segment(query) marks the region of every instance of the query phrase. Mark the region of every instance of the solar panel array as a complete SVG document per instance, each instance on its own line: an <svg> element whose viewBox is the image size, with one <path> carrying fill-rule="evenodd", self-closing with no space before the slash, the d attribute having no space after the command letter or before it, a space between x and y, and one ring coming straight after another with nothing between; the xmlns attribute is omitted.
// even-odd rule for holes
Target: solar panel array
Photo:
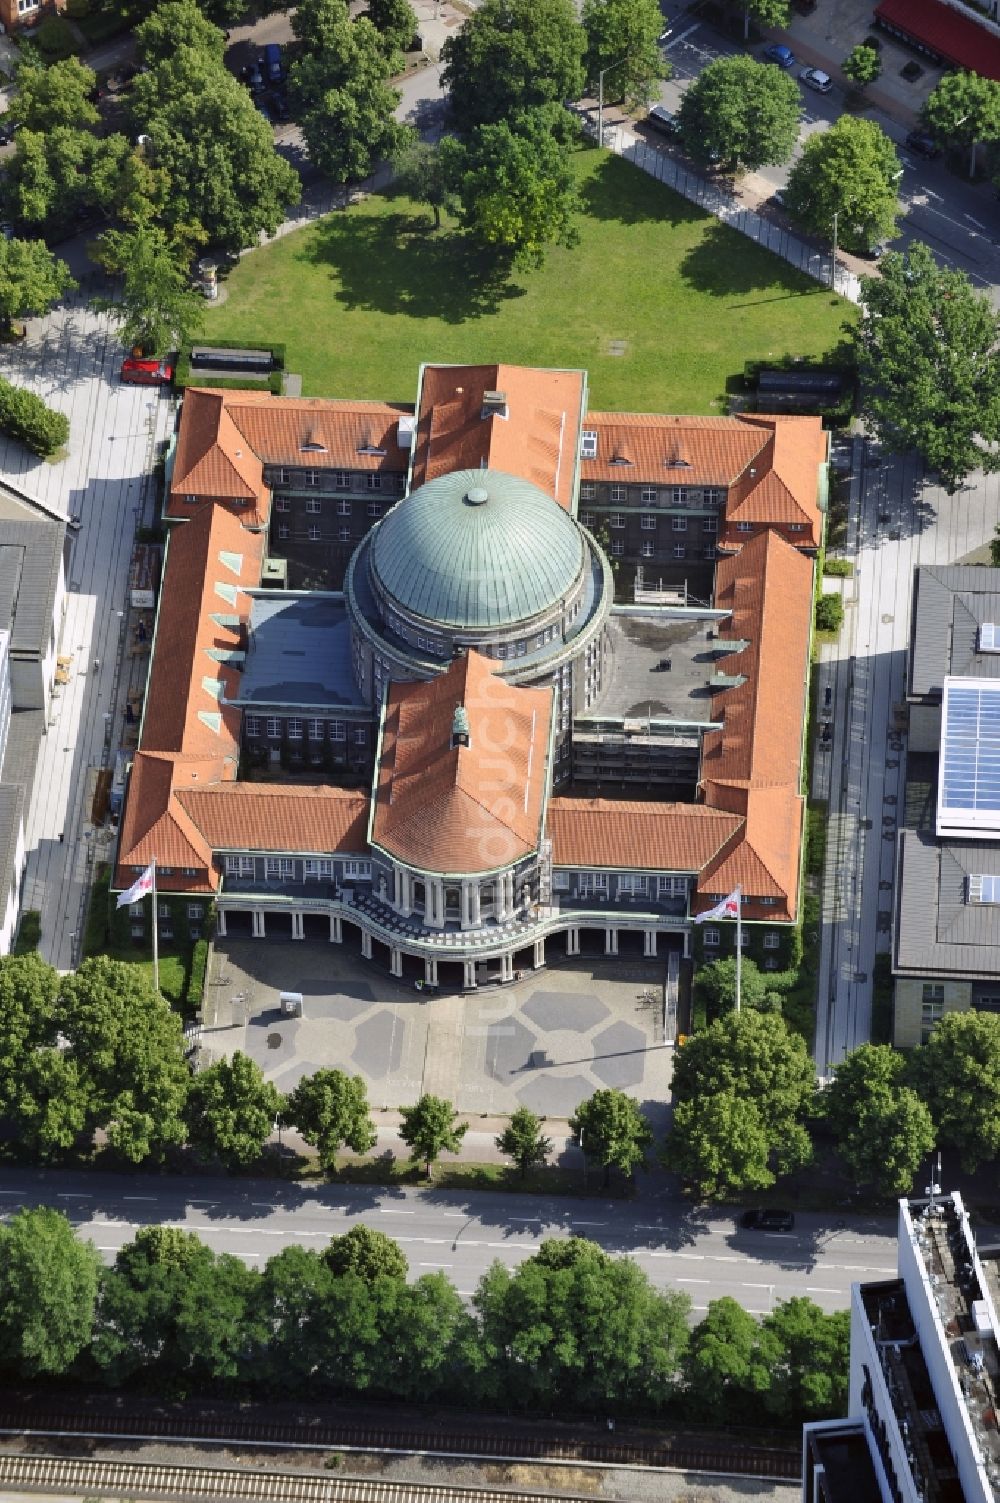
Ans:
<svg viewBox="0 0 1000 1503"><path fill-rule="evenodd" d="M1000 685L991 682L975 685L951 681L946 686L941 787L941 809L969 811L974 825L978 814L986 827L996 826L1000 813Z"/></svg>

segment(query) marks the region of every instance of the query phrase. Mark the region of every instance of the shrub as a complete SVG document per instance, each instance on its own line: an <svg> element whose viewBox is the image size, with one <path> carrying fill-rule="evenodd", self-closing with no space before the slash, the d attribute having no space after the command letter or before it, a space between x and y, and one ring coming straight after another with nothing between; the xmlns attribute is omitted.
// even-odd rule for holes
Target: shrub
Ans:
<svg viewBox="0 0 1000 1503"><path fill-rule="evenodd" d="M42 457L49 457L67 442L69 435L69 422L65 415L47 407L45 403L33 393L0 379L0 431L17 440Z"/></svg>
<svg viewBox="0 0 1000 1503"><path fill-rule="evenodd" d="M13 952L18 955L23 955L37 949L41 938L41 916L38 910L25 910L21 917Z"/></svg>
<svg viewBox="0 0 1000 1503"><path fill-rule="evenodd" d="M190 974L186 997L187 1006L196 1010L202 1003L208 958L208 940L200 939L194 945L191 959Z"/></svg>
<svg viewBox="0 0 1000 1503"><path fill-rule="evenodd" d="M827 558L824 563L823 572L826 576L848 578L853 577L854 567L852 562L845 559Z"/></svg>
<svg viewBox="0 0 1000 1503"><path fill-rule="evenodd" d="M838 632L843 622L843 604L840 596L836 594L823 594L816 603L815 618L817 630L828 632Z"/></svg>
<svg viewBox="0 0 1000 1503"><path fill-rule="evenodd" d="M71 27L63 17L55 16L47 16L41 22L33 39L42 53L50 61L62 60L74 55L78 51L79 47Z"/></svg>
<svg viewBox="0 0 1000 1503"><path fill-rule="evenodd" d="M80 20L89 15L91 8L90 0L67 0L65 11L66 16L71 20Z"/></svg>

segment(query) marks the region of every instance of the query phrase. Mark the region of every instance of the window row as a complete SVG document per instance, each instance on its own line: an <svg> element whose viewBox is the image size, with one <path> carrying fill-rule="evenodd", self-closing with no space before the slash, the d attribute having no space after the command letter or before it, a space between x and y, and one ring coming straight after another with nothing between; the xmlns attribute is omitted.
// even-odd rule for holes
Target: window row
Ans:
<svg viewBox="0 0 1000 1503"><path fill-rule="evenodd" d="M707 544L700 549L694 548L689 550L686 544L674 544L670 550L670 556L676 560L683 560L690 556L692 559L700 557L706 560L713 560L716 555L715 545ZM666 549L657 549L653 541L643 541L640 545L639 554L642 559L653 559L660 555L666 554ZM626 552L624 540L612 539L610 548L611 556L617 558L624 557Z"/></svg>
<svg viewBox="0 0 1000 1503"><path fill-rule="evenodd" d="M269 472L269 482L273 485L313 488L330 488L338 490L384 490L388 492L401 492L405 487L405 475L385 472L320 471L311 469L299 470L279 467Z"/></svg>
<svg viewBox="0 0 1000 1503"><path fill-rule="evenodd" d="M607 488L610 503L628 503L630 496L636 497L641 504L695 506L721 505L725 503L726 489L721 487L691 487L675 486L659 488L654 486L629 486L621 484L609 484ZM598 500L600 487L594 482L582 482L580 488L580 500Z"/></svg>
<svg viewBox="0 0 1000 1503"><path fill-rule="evenodd" d="M706 948L717 948L721 942L720 930L716 928L706 927L703 932L703 943ZM776 950L780 947L781 937L777 931L765 931L763 938L763 948L767 950ZM741 947L745 949L751 944L752 935L750 931L743 929L741 939Z"/></svg>
<svg viewBox="0 0 1000 1503"><path fill-rule="evenodd" d="M703 535L718 535L718 517L706 517L697 520ZM640 531L656 531L659 520L656 515L640 514ZM612 529L619 530L626 529L628 522L627 514L613 511L610 515L610 525ZM689 518L682 516L670 517L671 531L677 533L684 533L688 532ZM590 512L583 517L594 516Z"/></svg>
<svg viewBox="0 0 1000 1503"><path fill-rule="evenodd" d="M303 740L306 735L311 742L328 739L334 742L346 742L348 725L342 720L327 721L316 718L281 717L247 714L244 721L245 731L248 738L256 739L265 736L269 739ZM367 741L367 727L354 725L352 738L355 745L365 745Z"/></svg>
<svg viewBox="0 0 1000 1503"><path fill-rule="evenodd" d="M278 495L275 499L274 508L277 514L286 514L292 511L293 507L292 497ZM323 509L323 500L319 497L310 497L305 500L305 514L320 515ZM336 501L336 515L344 517L352 516L354 503L349 499L343 498ZM370 500L366 506L366 513L369 518L380 518L383 511L383 503L378 500Z"/></svg>
<svg viewBox="0 0 1000 1503"><path fill-rule="evenodd" d="M616 877L617 890L619 894L655 894L660 898L687 895L691 879L687 876L653 875L634 873L619 873ZM609 891L609 873L580 873L575 876L569 872L556 870L553 874L553 888L558 891L567 891L574 887L581 897L591 892L605 893Z"/></svg>
<svg viewBox="0 0 1000 1503"><path fill-rule="evenodd" d="M201 920L204 916L204 904L199 902L189 902L186 907L186 915L189 920ZM142 899L129 904L129 912L132 917L142 917L144 910L144 903ZM170 918L172 910L168 902L159 902L157 906L158 918Z"/></svg>
<svg viewBox="0 0 1000 1503"><path fill-rule="evenodd" d="M312 542L322 541L324 537L323 529L317 524L310 524L303 534L302 529L297 529L296 536L300 538L305 537ZM343 525L337 528L335 540L332 531L327 534L327 540L348 543L352 542L352 528L348 525ZM276 530L277 540L286 541L292 539L292 529L288 523L278 523Z"/></svg>
<svg viewBox="0 0 1000 1503"><path fill-rule="evenodd" d="M296 864L301 863L303 881L331 881L334 875L334 863L332 857L299 858L288 856L265 856L263 860L266 880L294 880L296 876ZM249 877L254 875L258 858L251 855L226 855L225 860L225 871L227 875ZM371 873L371 861L351 858L342 861L344 877L369 878Z"/></svg>

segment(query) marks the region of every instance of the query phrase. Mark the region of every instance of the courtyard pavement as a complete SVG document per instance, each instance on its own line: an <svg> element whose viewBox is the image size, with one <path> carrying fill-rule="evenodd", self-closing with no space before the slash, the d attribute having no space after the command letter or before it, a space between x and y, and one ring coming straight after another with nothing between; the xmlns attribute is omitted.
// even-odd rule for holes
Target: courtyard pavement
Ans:
<svg viewBox="0 0 1000 1503"><path fill-rule="evenodd" d="M240 1049L252 1056L280 1090L289 1092L301 1077L322 1068L339 1068L364 1077L373 1109L382 1110L413 1104L425 1091L450 1100L463 1112L491 1118L508 1115L522 1105L548 1118L565 1119L598 1088L617 1087L639 1100L656 1131L664 1130L673 1051L662 1044L663 961L582 959L529 973L521 982L471 993L425 997L393 979L349 949L312 942L224 939L215 941L208 978L201 1043L202 1063ZM282 1017L277 1003L281 989L303 993L303 1017Z"/></svg>

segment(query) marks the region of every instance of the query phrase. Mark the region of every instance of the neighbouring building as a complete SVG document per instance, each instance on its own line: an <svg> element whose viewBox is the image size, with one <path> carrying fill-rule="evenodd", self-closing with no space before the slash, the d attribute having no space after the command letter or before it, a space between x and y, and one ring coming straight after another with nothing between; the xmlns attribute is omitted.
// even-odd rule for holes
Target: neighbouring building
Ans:
<svg viewBox="0 0 1000 1503"><path fill-rule="evenodd" d="M966 3L966 0L880 0L874 12L876 26L922 55L933 64L949 68L963 68L991 79L1000 80L1000 26L997 0L989 0L983 5Z"/></svg>
<svg viewBox="0 0 1000 1503"><path fill-rule="evenodd" d="M0 19L6 32L15 32L36 24L47 14L62 13L65 9L66 0L0 0Z"/></svg>
<svg viewBox="0 0 1000 1503"><path fill-rule="evenodd" d="M935 1191L926 1199L899 1202L897 1278L852 1287L849 1418L804 1426L803 1503L994 1503L1000 1492L1000 1365L997 1340L1000 1287L996 1247L977 1248L960 1194L942 1196Z"/></svg>
<svg viewBox="0 0 1000 1503"><path fill-rule="evenodd" d="M1000 569L972 566L926 566L915 570L907 686L909 724L905 813L898 839L893 939L894 1043L905 1048L923 1042L943 1013L973 1007L1000 1012Z"/></svg>
<svg viewBox="0 0 1000 1503"><path fill-rule="evenodd" d="M394 972L465 989L545 962L546 949L688 953L691 916L741 885L747 942L778 969L799 914L803 748L814 576L826 497L826 439L818 418L693 419L589 413L584 371L428 365L422 368L415 407L198 389L187 392L168 470L168 541L145 708L120 831L116 885L123 889L155 857L165 905L181 897L195 923L214 902L220 931L351 940ZM697 604L681 573L616 604L614 561L688 569L672 541L691 528L704 576ZM706 948L731 945L729 933L706 925ZM137 904L134 937L145 938L145 916Z"/></svg>

